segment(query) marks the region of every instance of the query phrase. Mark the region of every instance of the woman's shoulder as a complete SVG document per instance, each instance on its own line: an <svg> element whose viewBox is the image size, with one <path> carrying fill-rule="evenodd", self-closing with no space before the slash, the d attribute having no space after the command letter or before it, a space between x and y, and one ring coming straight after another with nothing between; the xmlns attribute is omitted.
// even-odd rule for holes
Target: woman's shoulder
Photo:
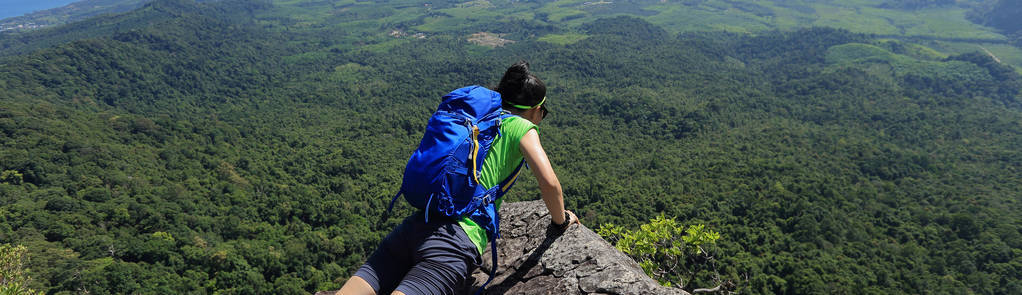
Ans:
<svg viewBox="0 0 1022 295"><path fill-rule="evenodd" d="M502 120L501 127L502 131L507 132L518 135L518 137L523 136L529 130L536 128L538 132L538 126L526 119L521 117L512 115L507 117Z"/></svg>

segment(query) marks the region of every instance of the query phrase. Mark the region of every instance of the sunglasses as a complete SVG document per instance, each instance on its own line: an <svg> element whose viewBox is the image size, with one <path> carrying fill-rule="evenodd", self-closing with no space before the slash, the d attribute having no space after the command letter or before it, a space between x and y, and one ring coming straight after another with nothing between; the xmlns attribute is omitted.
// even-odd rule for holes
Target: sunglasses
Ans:
<svg viewBox="0 0 1022 295"><path fill-rule="evenodd" d="M540 109L542 112L542 119L545 119L549 113L549 110L548 110L546 105L545 104L541 106Z"/></svg>

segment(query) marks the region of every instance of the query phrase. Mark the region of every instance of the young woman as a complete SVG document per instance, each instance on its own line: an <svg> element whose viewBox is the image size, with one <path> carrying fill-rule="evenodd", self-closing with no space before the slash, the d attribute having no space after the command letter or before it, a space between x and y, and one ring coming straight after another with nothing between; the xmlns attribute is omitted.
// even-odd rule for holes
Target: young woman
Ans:
<svg viewBox="0 0 1022 295"><path fill-rule="evenodd" d="M381 244L364 265L347 281L338 294L352 295L377 294L453 294L481 262L481 256L489 241L485 229L467 217L459 219L430 218L427 224L420 212L407 218L384 239ZM501 121L499 136L495 139L483 163L479 179L480 184L491 187L508 178L524 158L538 181L542 196L554 224L565 227L578 220L573 213L564 209L561 187L544 150L540 142L537 125L547 116L545 84L529 71L529 64L523 60L508 68L495 91L501 94L503 110L513 115Z"/></svg>

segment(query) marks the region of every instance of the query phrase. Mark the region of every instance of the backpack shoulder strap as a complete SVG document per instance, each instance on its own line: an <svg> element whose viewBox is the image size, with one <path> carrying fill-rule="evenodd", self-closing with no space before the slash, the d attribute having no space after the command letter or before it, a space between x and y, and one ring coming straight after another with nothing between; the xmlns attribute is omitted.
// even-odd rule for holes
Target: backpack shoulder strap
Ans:
<svg viewBox="0 0 1022 295"><path fill-rule="evenodd" d="M517 179L520 174L523 167L528 167L524 159L523 159L518 166L507 179L500 183L499 187L500 187L498 199L509 191L511 187L515 184Z"/></svg>

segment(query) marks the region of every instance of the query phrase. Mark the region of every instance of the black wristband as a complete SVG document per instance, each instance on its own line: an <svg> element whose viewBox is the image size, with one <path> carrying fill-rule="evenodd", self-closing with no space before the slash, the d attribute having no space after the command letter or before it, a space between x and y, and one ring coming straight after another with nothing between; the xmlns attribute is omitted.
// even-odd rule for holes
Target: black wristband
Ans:
<svg viewBox="0 0 1022 295"><path fill-rule="evenodd" d="M561 224L557 224L552 220L551 219L551 224L556 227L563 229L567 228L570 224L571 223L570 216L567 210L565 210L564 213L564 222Z"/></svg>

